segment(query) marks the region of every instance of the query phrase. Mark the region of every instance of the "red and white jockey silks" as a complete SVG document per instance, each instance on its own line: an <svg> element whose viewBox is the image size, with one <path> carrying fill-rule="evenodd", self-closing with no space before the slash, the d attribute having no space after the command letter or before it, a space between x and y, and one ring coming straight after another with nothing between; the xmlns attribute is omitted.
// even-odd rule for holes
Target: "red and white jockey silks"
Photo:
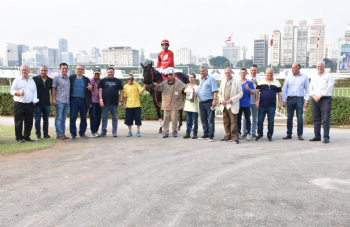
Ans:
<svg viewBox="0 0 350 227"><path fill-rule="evenodd" d="M163 67L161 68L164 70L169 67L174 67L174 55L172 51L170 50L166 50L168 51L161 51L158 55L158 57L157 68Z"/></svg>

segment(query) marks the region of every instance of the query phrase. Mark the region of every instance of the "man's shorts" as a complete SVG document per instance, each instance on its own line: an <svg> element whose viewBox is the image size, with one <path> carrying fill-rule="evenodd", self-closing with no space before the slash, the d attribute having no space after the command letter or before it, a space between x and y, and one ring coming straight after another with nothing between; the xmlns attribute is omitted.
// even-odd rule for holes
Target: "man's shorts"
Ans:
<svg viewBox="0 0 350 227"><path fill-rule="evenodd" d="M125 119L125 124L129 126L133 125L134 119L135 121L135 125L142 125L141 122L141 107L137 107L133 108L126 108Z"/></svg>

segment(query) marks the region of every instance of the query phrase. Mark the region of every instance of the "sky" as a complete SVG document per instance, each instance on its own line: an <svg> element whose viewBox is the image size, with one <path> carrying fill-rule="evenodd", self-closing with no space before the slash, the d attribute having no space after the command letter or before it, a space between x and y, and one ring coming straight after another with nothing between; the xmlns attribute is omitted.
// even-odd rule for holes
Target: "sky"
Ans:
<svg viewBox="0 0 350 227"><path fill-rule="evenodd" d="M343 37L350 20L350 12L344 1L336 0L295 0L291 2L276 0L246 0L242 1L224 0L181 0L171 1L149 0L145 1L127 0L100 0L96 1L56 0L3 0L0 6L1 27L0 38L0 56L3 56L7 43L24 44L30 47L37 46L47 46L51 48L58 48L58 38L64 38L68 40L68 51L76 53L80 50L85 50L88 54L93 46L101 50L113 46L129 46L134 49L144 48L146 59L150 53L156 53L161 51L160 43L164 39L168 39L171 43L169 49L174 51L180 48L187 48L192 50L192 54L205 57L209 55L222 56L222 48L225 44L225 40L232 34L232 40L236 46L247 46L247 58L253 55L253 42L262 34L271 35L273 30L282 30L286 20L294 20L294 25L298 25L300 20L306 20L308 24L312 24L314 19L323 17L323 22L326 26L326 41L330 41L336 48L338 38Z"/></svg>

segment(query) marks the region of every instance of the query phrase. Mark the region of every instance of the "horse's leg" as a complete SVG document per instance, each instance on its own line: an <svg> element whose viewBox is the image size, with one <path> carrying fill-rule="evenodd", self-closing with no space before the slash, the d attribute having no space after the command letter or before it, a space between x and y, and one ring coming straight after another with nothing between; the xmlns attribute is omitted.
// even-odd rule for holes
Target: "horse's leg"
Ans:
<svg viewBox="0 0 350 227"><path fill-rule="evenodd" d="M154 104L156 108L157 114L159 121L160 124L159 133L162 133L163 124L162 120L161 111L160 113L161 110L159 106L158 106L156 101L154 98L153 102L154 100Z"/></svg>
<svg viewBox="0 0 350 227"><path fill-rule="evenodd" d="M179 132L182 125L182 122L183 110L181 110L183 109L179 110L179 123L178 130Z"/></svg>

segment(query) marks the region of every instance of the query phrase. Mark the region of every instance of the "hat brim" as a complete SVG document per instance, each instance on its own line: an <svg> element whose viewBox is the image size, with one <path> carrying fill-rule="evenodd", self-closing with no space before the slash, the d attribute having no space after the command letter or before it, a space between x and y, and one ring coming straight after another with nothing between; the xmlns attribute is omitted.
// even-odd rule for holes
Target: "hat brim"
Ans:
<svg viewBox="0 0 350 227"><path fill-rule="evenodd" d="M97 73L101 74L102 73L97 71L95 72L94 73L94 74Z"/></svg>

